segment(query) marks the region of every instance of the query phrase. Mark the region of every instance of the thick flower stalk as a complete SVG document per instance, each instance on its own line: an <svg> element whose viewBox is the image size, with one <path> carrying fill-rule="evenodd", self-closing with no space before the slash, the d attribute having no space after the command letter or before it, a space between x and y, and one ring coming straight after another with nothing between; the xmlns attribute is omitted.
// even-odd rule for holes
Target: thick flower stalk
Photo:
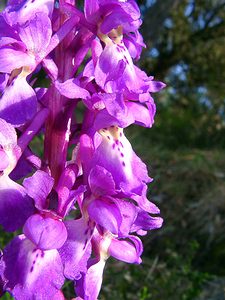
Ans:
<svg viewBox="0 0 225 300"><path fill-rule="evenodd" d="M83 11L77 7L74 0L9 0L5 9L0 15L0 199L0 224L6 232L23 232L18 235L2 250L0 260L0 294L9 293L17 300L43 299L64 299L62 290L65 280L73 281L77 299L96 300L100 292L104 267L109 256L128 263L140 264L143 247L140 237L150 230L161 228L162 222L158 207L146 198L147 185L152 179L148 176L147 167L136 154L125 134L124 129L132 124L148 127L152 126L156 109L152 94L162 89L164 84L155 80L137 67L133 61L139 59L144 44L142 37L138 30L141 24L139 8L134 0L85 0ZM28 146L38 135L44 137L42 146L43 154L39 157Z"/></svg>

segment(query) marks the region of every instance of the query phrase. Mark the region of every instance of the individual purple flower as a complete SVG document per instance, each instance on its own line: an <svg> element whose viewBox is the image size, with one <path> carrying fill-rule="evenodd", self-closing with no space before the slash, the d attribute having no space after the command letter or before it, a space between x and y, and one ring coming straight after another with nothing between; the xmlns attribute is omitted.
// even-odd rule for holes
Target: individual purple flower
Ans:
<svg viewBox="0 0 225 300"><path fill-rule="evenodd" d="M146 127L150 127L153 125L156 108L154 101L148 93L146 99L141 104L135 95L132 100L127 99L123 93L94 93L91 98L85 99L83 101L86 106L92 111L93 123L92 125L95 129L97 131L105 127L116 126L120 127L125 128L132 124L140 125Z"/></svg>
<svg viewBox="0 0 225 300"><path fill-rule="evenodd" d="M117 43L123 38L123 40L128 47L131 52L131 56L137 59L140 55L142 49L145 45L140 34L139 35L138 29L142 22L140 18L140 11L135 1L131 0L127 1L100 1L90 1L86 0L85 3L85 15L87 20L91 23L97 25L98 31L97 33L100 38L105 41L109 38Z"/></svg>
<svg viewBox="0 0 225 300"><path fill-rule="evenodd" d="M4 272L4 276L7 280L4 288L12 294L17 300L41 299L45 300L52 299L64 283L63 268L61 260L58 251L55 249L43 250L36 247L38 246L23 235L19 235L18 237L14 238L10 244L5 248L3 256L5 264Z"/></svg>
<svg viewBox="0 0 225 300"><path fill-rule="evenodd" d="M42 13L37 13L34 18L19 26L17 30L17 39L13 43L5 44L0 50L0 71L4 73L12 73L0 101L0 116L12 124L16 126L22 125L33 117L37 110L37 99L34 91L27 81L27 76L33 72L36 67L45 56L45 52L50 41L52 32L51 27L51 22L47 15ZM9 25L5 21L5 27L9 27Z"/></svg>
<svg viewBox="0 0 225 300"><path fill-rule="evenodd" d="M122 129L116 126L110 126L112 127L102 129L94 135L93 142L90 137L86 135L81 137L80 148L80 155L83 156L83 148L91 147L93 148L89 150L94 152L88 160L84 153L82 160L90 168L98 165L103 167L112 174L115 184L115 189L119 192L130 197L133 194L141 195L146 184L151 181L147 173L147 169L145 165L138 157L133 150L129 142L125 136Z"/></svg>
<svg viewBox="0 0 225 300"><path fill-rule="evenodd" d="M78 296L85 300L96 300L100 291L102 283L104 267L109 256L112 256L120 260L130 263L141 263L140 256L143 250L142 243L138 238L134 237L130 237L130 240L119 240L111 234L107 232L103 233L102 234L96 231L92 239L92 243L95 255L95 258L90 259L88 263L88 267L87 272L83 273L81 278L75 281L75 290Z"/></svg>
<svg viewBox="0 0 225 300"><path fill-rule="evenodd" d="M152 92L160 90L164 85L163 83L151 81L153 78L146 75L140 77L140 72L138 68L134 66L133 62L131 57L139 59L142 46L144 46L143 41L138 29L141 24L140 15L140 11L135 1L130 0L128 1L85 1L85 15L87 20L91 23L97 25L98 30L97 34L99 38L105 45L103 49L100 43L96 39L93 43L92 48L92 63L94 67L94 75L96 83L108 93L117 92L122 90L126 90L140 94L148 92Z"/></svg>
<svg viewBox="0 0 225 300"><path fill-rule="evenodd" d="M153 81L153 77L149 77L142 71L134 65L131 57L127 49L122 41L118 44L108 39L104 48L102 48L101 44L97 40L92 42L93 68L93 75L97 84L104 90L108 93L118 92L123 91L128 94L130 93L141 94L151 92L156 92L162 89L165 85L161 82Z"/></svg>

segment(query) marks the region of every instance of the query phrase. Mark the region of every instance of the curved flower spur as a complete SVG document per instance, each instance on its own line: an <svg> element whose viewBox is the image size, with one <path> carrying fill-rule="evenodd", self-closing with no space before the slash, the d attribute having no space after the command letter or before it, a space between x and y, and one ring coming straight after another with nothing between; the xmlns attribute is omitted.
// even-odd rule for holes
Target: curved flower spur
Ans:
<svg viewBox="0 0 225 300"><path fill-rule="evenodd" d="M148 76L134 64L134 60L139 59L144 42L138 30L141 24L139 8L134 0L121 1L117 0L85 0L83 12L75 4L75 0L9 0L5 9L0 15L0 159L0 223L6 232L23 231L4 248L0 261L0 293L9 293L17 300L43 299L65 299L62 290L65 280L73 281L77 299L96 300L101 289L103 272L107 260L110 256L128 263L140 264L143 247L140 237L150 230L161 228L163 220L159 215L159 208L147 199L147 184L151 181L145 165L134 151L123 130L132 124L148 127L153 126L156 107L151 93L160 91L165 85ZM29 148L30 142L38 135L44 136L43 155L39 157ZM82 116L78 117L82 105ZM45 84L40 80L44 76Z"/></svg>

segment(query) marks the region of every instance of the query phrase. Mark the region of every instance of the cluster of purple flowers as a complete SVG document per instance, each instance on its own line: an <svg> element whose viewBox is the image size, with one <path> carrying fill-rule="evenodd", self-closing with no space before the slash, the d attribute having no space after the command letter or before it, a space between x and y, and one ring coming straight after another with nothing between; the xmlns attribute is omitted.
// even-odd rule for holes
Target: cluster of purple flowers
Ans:
<svg viewBox="0 0 225 300"><path fill-rule="evenodd" d="M83 12L76 6L73 0L9 0L6 8L0 15L0 196L0 224L7 232L22 231L5 248L1 253L0 262L0 295L8 291L16 300L36 300L65 299L61 291L65 280L73 280L77 299L96 300L101 287L103 270L107 259L111 256L125 262L140 264L143 247L139 236L145 235L147 231L161 227L163 219L158 216L160 210L146 198L147 184L152 181L148 175L146 166L136 154L124 133L124 129L132 124L151 127L154 121L155 105L150 93L156 92L165 87L163 83L155 81L134 65L133 61L138 59L144 44L141 35L138 30L141 24L139 8L134 0L85 0ZM41 158L31 151L28 144L38 135L43 137L43 154ZM45 75L45 86L40 83Z"/></svg>

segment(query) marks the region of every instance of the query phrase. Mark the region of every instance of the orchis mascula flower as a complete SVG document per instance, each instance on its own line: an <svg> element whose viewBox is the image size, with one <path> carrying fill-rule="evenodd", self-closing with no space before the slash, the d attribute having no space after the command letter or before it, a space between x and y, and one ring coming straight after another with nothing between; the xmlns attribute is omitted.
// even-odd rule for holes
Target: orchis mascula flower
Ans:
<svg viewBox="0 0 225 300"><path fill-rule="evenodd" d="M134 0L84 0L84 12L76 7L74 0L9 0L5 10L0 13L0 192L0 224L6 232L20 230L20 234L13 239L2 251L0 259L0 296L8 291L16 300L34 300L65 299L61 290L66 279L74 282L76 299L97 300L101 288L103 272L107 260L110 256L128 263L140 264L143 247L139 236L145 235L150 230L161 228L162 222L158 207L147 199L147 184L152 180L148 175L147 168L134 151L123 130L131 124L149 127L153 126L156 107L151 94L162 89L165 84L154 80L136 66L133 61L139 59L144 42L138 30L141 24L139 8ZM38 135L44 138L42 157L38 157L29 147L30 142ZM43 76L46 83L43 87ZM83 112L81 117L79 106Z"/></svg>

